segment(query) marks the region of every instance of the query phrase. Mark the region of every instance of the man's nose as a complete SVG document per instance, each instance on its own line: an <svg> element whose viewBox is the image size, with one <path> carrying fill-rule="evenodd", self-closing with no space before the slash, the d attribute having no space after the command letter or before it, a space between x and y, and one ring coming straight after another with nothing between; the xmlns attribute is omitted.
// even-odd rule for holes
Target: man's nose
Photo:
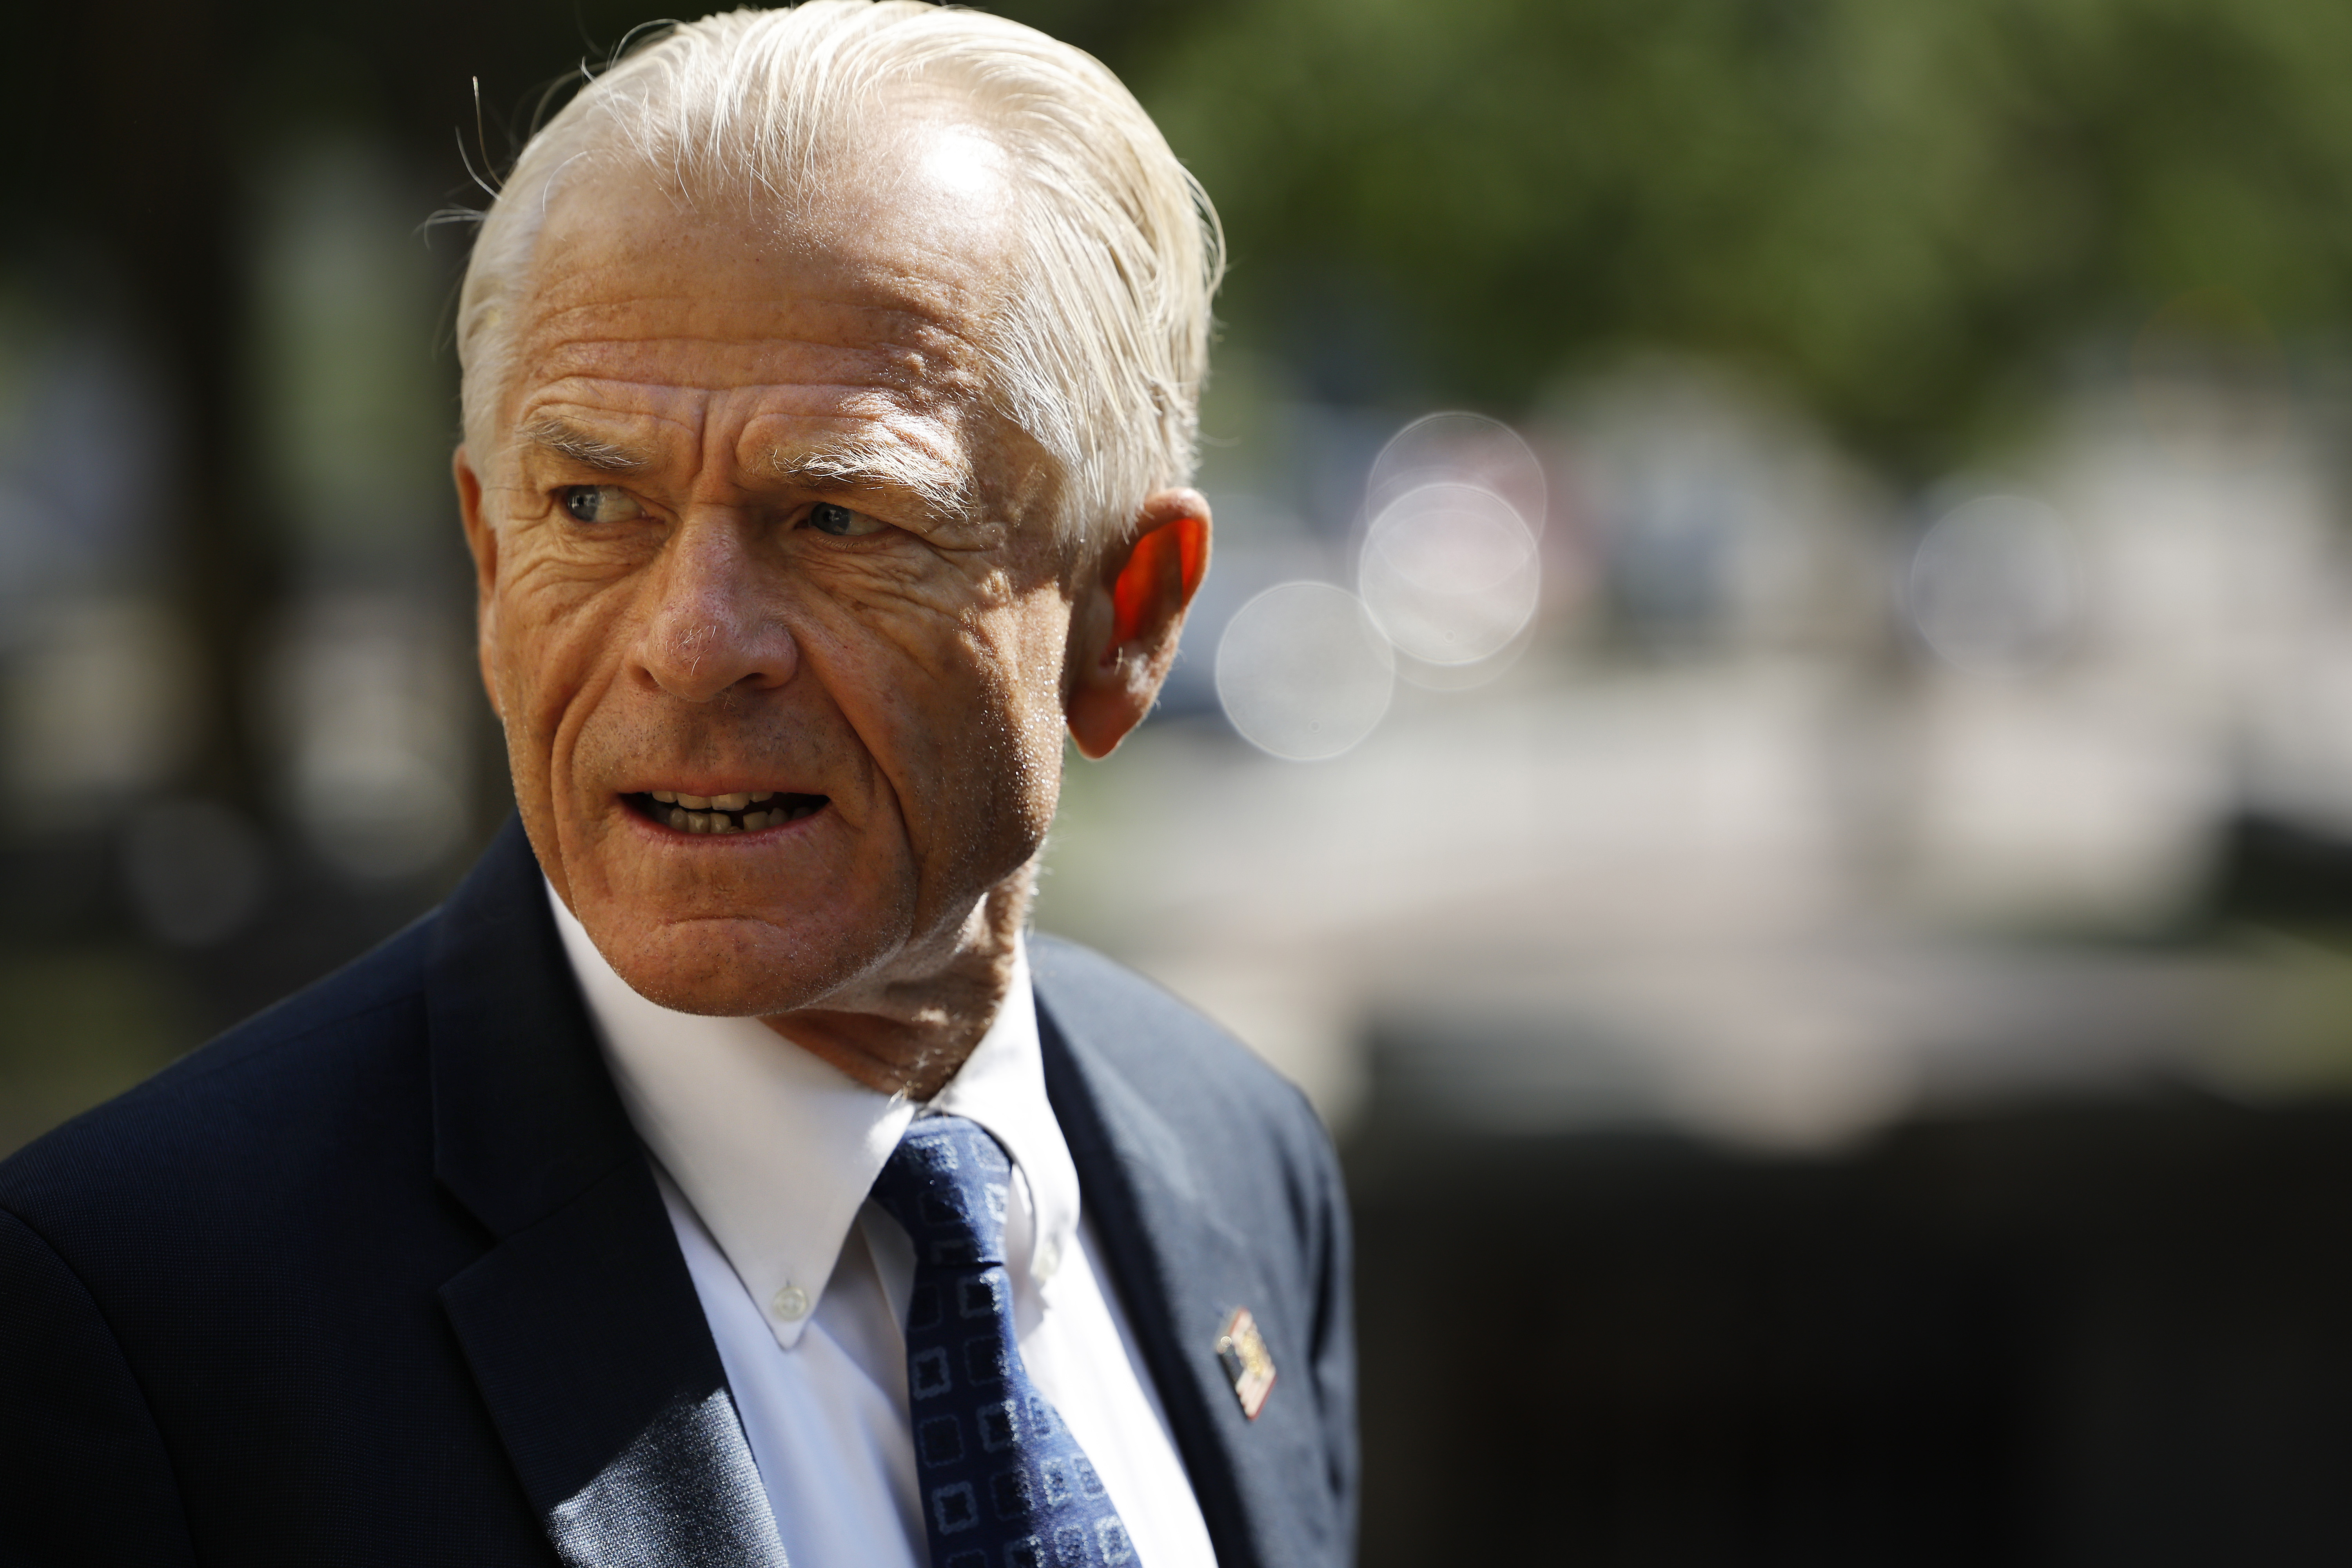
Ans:
<svg viewBox="0 0 2352 1568"><path fill-rule="evenodd" d="M765 689L788 682L797 667L797 647L782 616L773 563L764 562L747 521L735 514L699 512L686 516L666 543L649 587L655 600L641 633L637 661L647 676L667 694L689 702L709 702L737 687Z"/></svg>

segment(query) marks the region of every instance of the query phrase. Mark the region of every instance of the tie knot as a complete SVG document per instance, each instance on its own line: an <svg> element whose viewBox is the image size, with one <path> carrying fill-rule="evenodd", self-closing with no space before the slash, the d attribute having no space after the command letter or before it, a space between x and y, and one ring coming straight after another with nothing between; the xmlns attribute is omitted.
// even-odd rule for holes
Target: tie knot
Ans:
<svg viewBox="0 0 2352 1568"><path fill-rule="evenodd" d="M1011 1162L1003 1148L980 1125L964 1118L943 1115L919 1119L909 1127L872 1188L872 1196L907 1230L916 1247L919 1263L944 1267L981 1268L1003 1264Z"/></svg>

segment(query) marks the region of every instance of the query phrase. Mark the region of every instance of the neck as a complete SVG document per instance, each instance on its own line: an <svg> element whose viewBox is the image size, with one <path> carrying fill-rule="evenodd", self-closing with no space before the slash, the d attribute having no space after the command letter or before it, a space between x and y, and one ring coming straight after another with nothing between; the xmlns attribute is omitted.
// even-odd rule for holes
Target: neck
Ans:
<svg viewBox="0 0 2352 1568"><path fill-rule="evenodd" d="M767 1016L761 1021L782 1037L869 1089L926 1101L944 1089L985 1036L1010 992L1022 929L1034 892L1034 867L1024 867L984 898L966 921L933 950L909 955L849 996L829 997L828 1005Z"/></svg>

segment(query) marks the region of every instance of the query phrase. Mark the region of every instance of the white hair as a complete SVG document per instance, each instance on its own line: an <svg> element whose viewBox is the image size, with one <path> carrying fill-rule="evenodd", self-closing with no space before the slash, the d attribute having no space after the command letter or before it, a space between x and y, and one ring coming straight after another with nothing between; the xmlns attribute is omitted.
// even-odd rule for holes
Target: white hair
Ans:
<svg viewBox="0 0 2352 1568"><path fill-rule="evenodd" d="M793 8L719 14L655 35L591 82L527 144L482 221L461 293L457 328L466 434L485 461L495 448L493 426L512 371L512 332L554 184L575 161L606 168L615 157L656 172L696 204L733 197L781 212L788 191L807 190L823 152L887 92L908 86L950 92L1008 154L1023 194L1013 205L1019 279L986 346L1001 411L1052 458L1059 471L1055 523L1065 545L1093 550L1126 534L1150 492L1190 479L1196 458L1198 396L1206 368L1211 300L1224 266L1222 237L1212 204L1139 105L1108 68L1079 50L1003 17L908 0L811 0Z"/></svg>

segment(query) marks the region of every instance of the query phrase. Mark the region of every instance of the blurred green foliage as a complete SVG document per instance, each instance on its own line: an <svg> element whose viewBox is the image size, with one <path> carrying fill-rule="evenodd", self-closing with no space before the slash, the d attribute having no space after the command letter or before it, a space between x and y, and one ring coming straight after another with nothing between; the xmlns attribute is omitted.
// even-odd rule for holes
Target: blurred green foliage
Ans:
<svg viewBox="0 0 2352 1568"><path fill-rule="evenodd" d="M1231 342L1296 363L1323 397L1404 405L1452 401L1515 412L1561 371L1634 347L1696 350L1780 380L1896 474L1932 475L2023 427L2085 356L2121 355L2141 321L2180 293L2222 287L2252 304L2289 348L2325 361L2352 312L2352 5L2318 0L1000 0L994 7L1095 51L1134 86L1220 204L1236 262L1224 305ZM160 16L197 39L221 155L257 166L325 123L399 144L455 198L470 190L458 142L502 162L528 127L546 85L604 56L646 16L620 0L522 0L491 8L426 0L394 15L293 0L109 0L100 13L55 8L34 17L29 55L68 63L28 80L26 121L61 132L19 143L18 194L34 216L103 206L109 188L72 127L149 135L136 98L80 90Z"/></svg>
<svg viewBox="0 0 2352 1568"><path fill-rule="evenodd" d="M1783 381L1864 450L1900 473L1930 474L2018 428L2084 357L2119 353L2147 316L2187 290L2226 289L2252 303L2287 344L2323 350L2352 315L2352 10L2326 0L1229 0L1160 16L1115 59L1221 206L1234 263L1223 306L1230 333L1304 364L1330 397L1522 406L1563 368L1641 344L1723 356Z"/></svg>

